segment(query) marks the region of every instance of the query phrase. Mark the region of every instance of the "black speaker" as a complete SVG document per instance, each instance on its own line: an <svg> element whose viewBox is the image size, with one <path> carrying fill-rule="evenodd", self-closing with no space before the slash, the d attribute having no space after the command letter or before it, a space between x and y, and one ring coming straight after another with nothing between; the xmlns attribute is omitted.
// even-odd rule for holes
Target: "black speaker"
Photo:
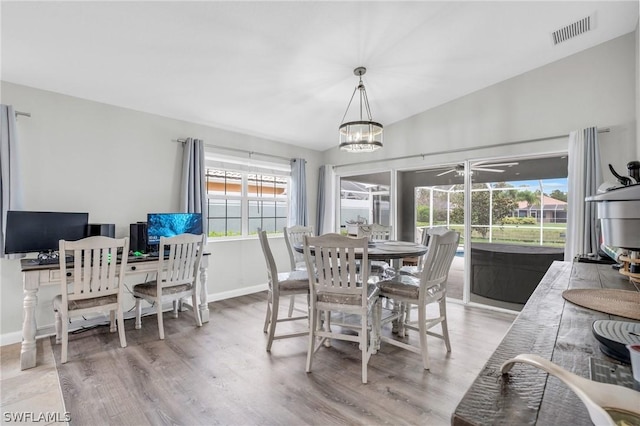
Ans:
<svg viewBox="0 0 640 426"><path fill-rule="evenodd" d="M148 251L147 242L147 222L138 222L134 224L130 224L130 251L135 252L140 252L145 253Z"/></svg>
<svg viewBox="0 0 640 426"><path fill-rule="evenodd" d="M115 224L91 224L91 223L87 225L87 237L94 236L105 236L115 238Z"/></svg>

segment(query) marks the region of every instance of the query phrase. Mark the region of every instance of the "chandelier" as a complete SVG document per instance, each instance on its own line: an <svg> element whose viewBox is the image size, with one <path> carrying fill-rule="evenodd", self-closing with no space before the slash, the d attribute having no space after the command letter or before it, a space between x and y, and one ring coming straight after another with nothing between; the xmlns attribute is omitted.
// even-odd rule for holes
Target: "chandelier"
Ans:
<svg viewBox="0 0 640 426"><path fill-rule="evenodd" d="M354 70L354 74L359 77L359 82L354 90L342 120L342 124L339 127L340 145L340 149L350 152L372 152L382 147L383 133L383 128L382 124L372 121L371 113L365 87L362 81L362 77L366 72L366 67L359 67ZM355 121L344 122L355 95L358 90L360 104L359 111L360 119ZM363 109L367 115L367 121L363 117Z"/></svg>

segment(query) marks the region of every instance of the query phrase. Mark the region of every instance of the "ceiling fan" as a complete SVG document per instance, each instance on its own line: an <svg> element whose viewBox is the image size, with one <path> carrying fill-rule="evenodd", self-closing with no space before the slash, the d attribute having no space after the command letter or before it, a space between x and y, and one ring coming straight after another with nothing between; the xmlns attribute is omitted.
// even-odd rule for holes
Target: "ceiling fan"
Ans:
<svg viewBox="0 0 640 426"><path fill-rule="evenodd" d="M482 171L489 172L502 173L506 170L495 168L496 167L510 167L520 164L517 162L512 162L498 163L486 164L483 162L479 162L471 164L471 171ZM442 176L451 173L455 173L459 176L464 176L464 164L458 164L452 168L445 171L436 175L437 177Z"/></svg>

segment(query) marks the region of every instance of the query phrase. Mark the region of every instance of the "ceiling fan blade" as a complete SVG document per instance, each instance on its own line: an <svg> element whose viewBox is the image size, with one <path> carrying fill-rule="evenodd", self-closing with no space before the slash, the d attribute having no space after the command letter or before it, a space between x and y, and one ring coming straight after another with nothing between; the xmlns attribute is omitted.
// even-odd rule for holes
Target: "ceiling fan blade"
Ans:
<svg viewBox="0 0 640 426"><path fill-rule="evenodd" d="M438 177L451 173L456 171L455 169L451 169L449 170L436 175Z"/></svg>
<svg viewBox="0 0 640 426"><path fill-rule="evenodd" d="M520 164L517 162L495 163L491 164L484 164L483 162L479 162L472 165L472 168L479 167L509 167L514 166Z"/></svg>
<svg viewBox="0 0 640 426"><path fill-rule="evenodd" d="M504 172L506 170L499 169L495 169L480 167L473 167L472 170L479 171L495 172L500 173Z"/></svg>

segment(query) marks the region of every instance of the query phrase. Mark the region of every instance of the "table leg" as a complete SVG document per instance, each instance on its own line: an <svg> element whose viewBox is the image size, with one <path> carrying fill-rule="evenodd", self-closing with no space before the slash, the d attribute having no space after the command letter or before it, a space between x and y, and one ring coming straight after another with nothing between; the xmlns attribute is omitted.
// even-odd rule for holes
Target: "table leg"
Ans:
<svg viewBox="0 0 640 426"><path fill-rule="evenodd" d="M37 327L36 322L35 311L37 304L37 294L38 288L27 288L27 283L25 282L23 306L23 313L24 315L22 332L23 338L21 349L21 370L32 368L36 366L36 331Z"/></svg>
<svg viewBox="0 0 640 426"><path fill-rule="evenodd" d="M209 322L209 310L207 300L207 270L206 266L200 270L200 281L201 285L200 298L200 303L199 307L201 319L202 323L206 323Z"/></svg>

